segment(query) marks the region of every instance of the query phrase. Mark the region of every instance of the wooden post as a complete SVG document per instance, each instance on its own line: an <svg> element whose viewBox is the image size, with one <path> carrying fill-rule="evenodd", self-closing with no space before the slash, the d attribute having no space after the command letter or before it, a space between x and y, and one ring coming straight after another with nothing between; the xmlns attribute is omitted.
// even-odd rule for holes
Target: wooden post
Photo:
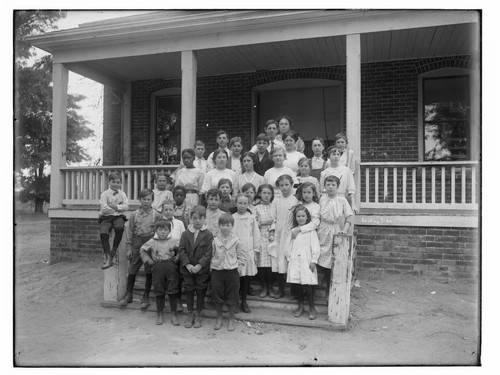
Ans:
<svg viewBox="0 0 500 375"><path fill-rule="evenodd" d="M196 93L197 71L197 63L195 51L182 51L181 58L182 81L181 104L181 123L182 127L181 136L181 150L187 148L192 148L194 144L196 136Z"/></svg>
<svg viewBox="0 0 500 375"><path fill-rule="evenodd" d="M333 247L333 262L328 300L328 320L333 323L347 327L349 317L351 284L353 263L353 237L350 235L335 235Z"/></svg>
<svg viewBox="0 0 500 375"><path fill-rule="evenodd" d="M360 122L361 124L361 79L360 34L351 34L346 36L346 133L349 143L349 147L353 150L357 160L361 163L361 152L360 154L361 145L360 141L361 135ZM354 207L359 211L360 205L360 175L359 170L354 177L357 190L356 194Z"/></svg>
<svg viewBox="0 0 500 375"><path fill-rule="evenodd" d="M62 207L62 203L63 195L65 190L64 185L64 177L60 169L66 166L67 121L67 103L68 81L68 70L62 63L53 63L53 105L52 128L51 163L50 196L50 208L57 208Z"/></svg>
<svg viewBox="0 0 500 375"><path fill-rule="evenodd" d="M126 255L126 250L125 239L123 238L118 248L116 257L117 259L117 264L103 271L104 273L104 302L114 302L118 301L124 297L126 291L127 273L127 269L128 261ZM114 236L114 232L113 230L109 240L111 245L113 242Z"/></svg>

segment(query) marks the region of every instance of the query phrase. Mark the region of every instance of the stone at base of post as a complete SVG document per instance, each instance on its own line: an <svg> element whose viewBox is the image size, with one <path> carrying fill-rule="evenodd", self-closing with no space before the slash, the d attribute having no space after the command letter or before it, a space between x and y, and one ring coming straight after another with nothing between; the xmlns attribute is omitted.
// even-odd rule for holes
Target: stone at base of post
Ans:
<svg viewBox="0 0 500 375"><path fill-rule="evenodd" d="M352 235L335 235L333 249L333 265L331 274L330 287L328 299L328 320L332 323L338 324L347 327L349 317L352 270L353 261L352 260Z"/></svg>
<svg viewBox="0 0 500 375"><path fill-rule="evenodd" d="M116 302L123 298L126 292L127 270L127 262L125 240L122 240L118 248L116 256L116 264L108 269L104 270L104 301ZM112 233L110 237L110 244L113 244L114 233Z"/></svg>

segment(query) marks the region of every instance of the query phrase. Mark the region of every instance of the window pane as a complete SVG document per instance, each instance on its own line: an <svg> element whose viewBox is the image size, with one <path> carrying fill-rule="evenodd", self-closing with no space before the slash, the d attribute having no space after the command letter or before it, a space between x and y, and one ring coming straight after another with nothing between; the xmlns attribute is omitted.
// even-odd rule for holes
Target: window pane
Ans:
<svg viewBox="0 0 500 375"><path fill-rule="evenodd" d="M425 160L466 160L469 156L469 114L470 110L468 76L460 76L458 77L432 78L424 80L423 91L424 89L424 110Z"/></svg>
<svg viewBox="0 0 500 375"><path fill-rule="evenodd" d="M157 145L157 165L175 164L180 164L180 128L181 124L180 117L180 96L168 96L166 97L159 97L157 101L156 127L157 131L156 137Z"/></svg>

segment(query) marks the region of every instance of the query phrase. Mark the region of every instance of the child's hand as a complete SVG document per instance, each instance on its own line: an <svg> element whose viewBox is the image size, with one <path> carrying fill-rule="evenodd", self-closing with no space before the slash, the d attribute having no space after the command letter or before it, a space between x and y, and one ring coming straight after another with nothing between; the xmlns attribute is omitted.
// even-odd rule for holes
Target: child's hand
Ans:
<svg viewBox="0 0 500 375"><path fill-rule="evenodd" d="M151 266L152 266L156 263L151 259L150 259L146 261L148 262L147 263Z"/></svg>
<svg viewBox="0 0 500 375"><path fill-rule="evenodd" d="M256 253L260 253L260 249L259 248L255 248L254 251Z"/></svg>
<svg viewBox="0 0 500 375"><path fill-rule="evenodd" d="M314 271L316 268L316 264L314 262L310 262L309 267L312 273L313 271L314 273Z"/></svg>
<svg viewBox="0 0 500 375"><path fill-rule="evenodd" d="M113 203L110 203L107 205L111 208L115 210L119 210L118 209L117 205Z"/></svg>
<svg viewBox="0 0 500 375"><path fill-rule="evenodd" d="M185 266L188 271L192 274L193 272L194 266L192 264L188 264Z"/></svg>
<svg viewBox="0 0 500 375"><path fill-rule="evenodd" d="M197 274L202 268L201 264L198 264L192 268L192 273Z"/></svg>
<svg viewBox="0 0 500 375"><path fill-rule="evenodd" d="M274 235L270 235L268 238L269 242L273 242L275 239Z"/></svg>
<svg viewBox="0 0 500 375"><path fill-rule="evenodd" d="M179 261L179 255L175 255L173 258L173 262L176 263Z"/></svg>
<svg viewBox="0 0 500 375"><path fill-rule="evenodd" d="M297 228L293 228L291 231L292 239L295 239L300 232L300 228L296 227Z"/></svg>
<svg viewBox="0 0 500 375"><path fill-rule="evenodd" d="M131 260L132 258L132 250L131 245L127 245L126 256L128 260Z"/></svg>

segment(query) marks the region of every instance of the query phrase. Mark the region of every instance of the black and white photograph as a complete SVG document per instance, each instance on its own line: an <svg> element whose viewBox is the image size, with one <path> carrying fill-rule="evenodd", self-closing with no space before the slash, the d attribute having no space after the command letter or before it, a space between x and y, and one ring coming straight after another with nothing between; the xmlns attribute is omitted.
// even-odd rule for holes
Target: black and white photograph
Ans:
<svg viewBox="0 0 500 375"><path fill-rule="evenodd" d="M471 2L468 8L417 9L341 7L332 3L329 7L287 8L279 2L269 8L207 8L137 9L74 9L11 7L13 58L13 176L13 327L11 367L140 367L201 368L208 367L482 366L482 269L483 141L482 82L489 79L483 72L483 9Z"/></svg>

